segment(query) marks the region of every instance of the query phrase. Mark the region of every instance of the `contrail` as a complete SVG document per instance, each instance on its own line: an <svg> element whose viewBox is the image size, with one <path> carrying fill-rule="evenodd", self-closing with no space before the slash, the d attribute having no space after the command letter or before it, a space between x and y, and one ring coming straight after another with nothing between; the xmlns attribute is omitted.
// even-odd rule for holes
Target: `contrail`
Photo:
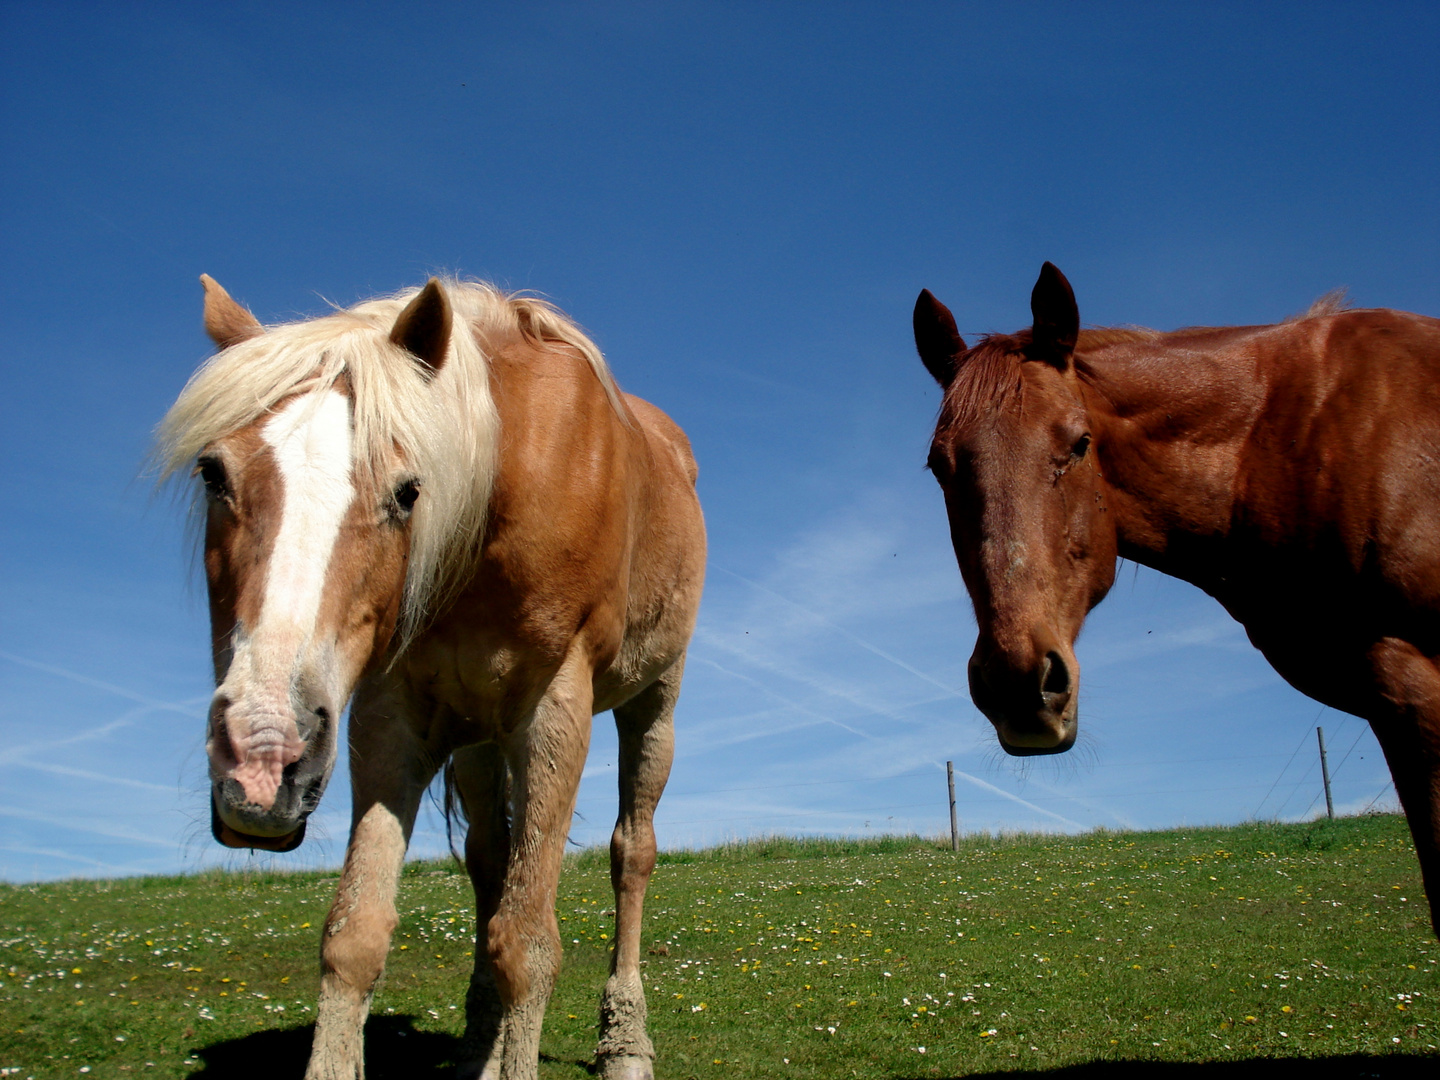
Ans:
<svg viewBox="0 0 1440 1080"><path fill-rule="evenodd" d="M777 599L827 626L860 647L908 672L918 678L940 689L952 697L962 697L959 692L889 653L875 646L816 612L763 585L711 562L710 569L717 570Z"/></svg>
<svg viewBox="0 0 1440 1080"><path fill-rule="evenodd" d="M24 761L27 755L33 752L51 750L68 745L102 738L114 731L129 726L137 718L153 711L148 705L129 710L116 719L98 727L89 729L61 739L44 742L36 742L0 750L0 765Z"/></svg>
<svg viewBox="0 0 1440 1080"><path fill-rule="evenodd" d="M168 786L59 765L39 763L21 759L13 762L16 767L23 767L46 773L103 783L115 784L172 795L176 794L176 787Z"/></svg>
<svg viewBox="0 0 1440 1080"><path fill-rule="evenodd" d="M170 850L174 845L173 840L161 838L154 835L122 827L106 826L92 822L84 822L21 808L0 805L0 816L45 823L80 832L90 833L115 839L164 847Z"/></svg>
<svg viewBox="0 0 1440 1080"><path fill-rule="evenodd" d="M849 693L802 670L785 666L758 656L753 652L728 643L723 636L702 627L696 630L694 640L743 660L753 666L803 685L817 692L844 702L858 709L866 716L882 716L900 724L913 725L920 722L898 710L885 707L856 694ZM748 678L732 671L726 672L737 678ZM874 735L864 734L865 738L876 739ZM832 723L840 722L821 717Z"/></svg>
<svg viewBox="0 0 1440 1080"><path fill-rule="evenodd" d="M181 704L163 701L146 696L116 685L55 666L46 664L0 650L0 657L13 663L62 678L80 684L100 689L159 711L174 712L193 719L205 719L205 714Z"/></svg>
<svg viewBox="0 0 1440 1080"><path fill-rule="evenodd" d="M960 692L891 654L875 646L816 612L749 578L712 563L711 567L768 595L816 620L865 650L891 663L944 692L945 699L965 697ZM1078 829L1085 828L1081 824L1030 802L972 775L957 770L955 774L978 786L1044 815ZM743 652L726 646L708 634L710 643L738 655L746 656ZM838 694L832 689L828 691L845 700L850 700L846 695ZM878 709L882 715L893 715L886 710Z"/></svg>
<svg viewBox="0 0 1440 1080"><path fill-rule="evenodd" d="M732 677L749 683L761 691L799 713L813 717L820 722L833 725L864 739L875 741L876 737L790 700L749 676L726 668L712 660L702 657L695 658L698 662L706 664ZM710 638L709 644L743 658L759 666L766 667L788 677L804 682L804 678L763 663L743 652L713 639L714 635L702 634L697 636ZM832 695L845 700L851 700L846 696L831 691ZM867 705L867 711L880 712ZM812 688L824 690L823 687L816 686Z"/></svg>
<svg viewBox="0 0 1440 1080"><path fill-rule="evenodd" d="M133 866L111 864L89 857L79 856L58 850L17 845L0 845L0 851L10 852L25 855L38 856L76 863L119 874L133 874L144 870Z"/></svg>
<svg viewBox="0 0 1440 1080"><path fill-rule="evenodd" d="M1013 801L1033 811L1053 818L1082 831L1086 827L1061 815L1045 809L982 779L956 769L954 775L986 790Z"/></svg>
<svg viewBox="0 0 1440 1080"><path fill-rule="evenodd" d="M1049 792L1057 798L1067 799L1090 811L1111 817L1122 829L1132 830L1136 828L1135 824L1121 812L1111 808L1101 801L1093 797L1065 793L1031 774L1026 782Z"/></svg>

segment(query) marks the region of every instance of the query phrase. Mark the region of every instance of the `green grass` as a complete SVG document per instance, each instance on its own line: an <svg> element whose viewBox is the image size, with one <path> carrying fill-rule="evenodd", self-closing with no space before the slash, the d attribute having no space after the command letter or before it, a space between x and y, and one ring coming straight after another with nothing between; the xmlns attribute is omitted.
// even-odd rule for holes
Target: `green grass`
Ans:
<svg viewBox="0 0 1440 1080"><path fill-rule="evenodd" d="M646 909L646 976L659 1077L952 1077L1020 1070L1078 1075L1153 1075L1165 1063L1213 1063L1212 1075L1237 1075L1236 1063L1318 1059L1307 1075L1435 1075L1440 1018L1440 966L1412 848L1401 818L1378 816L1300 825L967 840L957 855L933 840L766 840L661 856ZM0 1068L19 1078L101 1076L298 1078L308 1051L317 982L318 929L335 885L334 874L207 874L0 888ZM402 920L368 1031L370 1078L442 1076L460 1030L473 931L468 881L448 864L410 865L399 900ZM566 962L546 1020L541 1076L582 1080L592 1055L597 998L606 972L612 903L604 854L587 850L568 859L558 905Z"/></svg>

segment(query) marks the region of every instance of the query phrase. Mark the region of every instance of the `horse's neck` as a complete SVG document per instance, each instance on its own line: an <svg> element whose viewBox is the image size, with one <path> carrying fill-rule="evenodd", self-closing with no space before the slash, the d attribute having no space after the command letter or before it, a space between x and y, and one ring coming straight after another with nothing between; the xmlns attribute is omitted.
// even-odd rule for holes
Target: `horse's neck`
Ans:
<svg viewBox="0 0 1440 1080"><path fill-rule="evenodd" d="M1223 542L1231 524L1243 451L1264 402L1266 388L1257 373L1253 350L1239 333L1219 333L1110 347L1085 358L1087 391L1108 510L1116 524L1120 555L1201 585L1213 562L1206 554Z"/></svg>

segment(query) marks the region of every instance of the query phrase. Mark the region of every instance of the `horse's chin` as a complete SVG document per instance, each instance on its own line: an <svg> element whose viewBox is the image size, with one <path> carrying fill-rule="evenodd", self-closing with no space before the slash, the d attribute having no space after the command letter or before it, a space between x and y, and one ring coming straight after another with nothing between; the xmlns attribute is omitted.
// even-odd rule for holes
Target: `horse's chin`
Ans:
<svg viewBox="0 0 1440 1080"><path fill-rule="evenodd" d="M1007 725L1003 727L997 723L997 738L1003 751L1010 756L1023 757L1061 754L1069 750L1075 744L1078 726L1074 718L1061 718L1049 721L1037 730L1015 731Z"/></svg>
<svg viewBox="0 0 1440 1080"><path fill-rule="evenodd" d="M295 850L303 841L306 835L307 823L303 818L295 829L282 835L268 836L255 835L242 832L224 822L212 800L212 835L217 842L228 848L262 850L283 853Z"/></svg>
<svg viewBox="0 0 1440 1080"><path fill-rule="evenodd" d="M1018 757L1038 756L1062 754L1069 750L1073 744L1073 739L1062 744L1048 747L1024 746L1017 746L1009 744L1003 738L998 740L1003 751L1008 755Z"/></svg>

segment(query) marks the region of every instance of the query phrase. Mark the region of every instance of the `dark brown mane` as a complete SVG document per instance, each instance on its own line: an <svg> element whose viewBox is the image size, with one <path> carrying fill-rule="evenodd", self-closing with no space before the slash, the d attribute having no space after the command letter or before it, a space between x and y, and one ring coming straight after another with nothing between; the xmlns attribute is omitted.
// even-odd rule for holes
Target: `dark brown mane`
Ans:
<svg viewBox="0 0 1440 1080"><path fill-rule="evenodd" d="M1019 369L1032 342L1032 331L1028 327L1014 334L987 334L958 361L956 376L947 390L937 423L937 433L968 425L1024 391ZM1140 327L1107 327L1081 330L1077 346L1077 353L1115 344L1155 340L1163 336L1160 332Z"/></svg>
<svg viewBox="0 0 1440 1080"><path fill-rule="evenodd" d="M974 422L1024 390L1019 368L1032 341L1032 331L1027 328L1013 334L986 334L958 360L956 376L946 392L937 423L937 433L942 433ZM1083 378L1089 371L1082 354L1115 345L1153 342L1233 329L1229 327L1181 327L1166 332L1138 326L1090 327L1080 330L1076 347L1077 369ZM1305 311L1287 318L1285 324L1336 314L1349 308L1344 289L1337 289L1320 297Z"/></svg>
<svg viewBox="0 0 1440 1080"><path fill-rule="evenodd" d="M1077 346L1077 353L1116 344L1155 341L1165 336L1165 332L1137 326L1120 326L1116 327L1100 327L1080 330Z"/></svg>

